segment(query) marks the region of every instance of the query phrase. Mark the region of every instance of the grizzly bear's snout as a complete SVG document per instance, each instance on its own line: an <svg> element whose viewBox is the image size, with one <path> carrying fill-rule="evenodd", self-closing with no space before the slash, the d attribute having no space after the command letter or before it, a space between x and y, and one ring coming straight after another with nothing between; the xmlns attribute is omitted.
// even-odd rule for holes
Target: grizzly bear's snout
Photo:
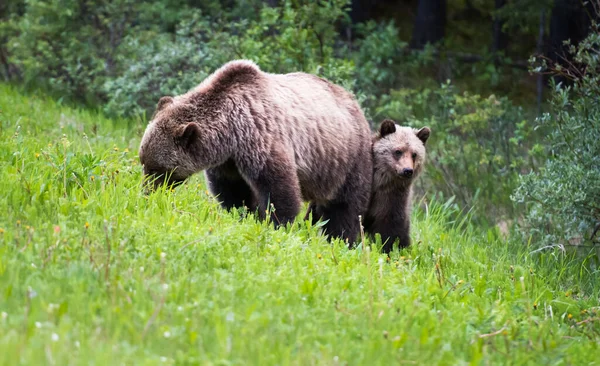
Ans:
<svg viewBox="0 0 600 366"><path fill-rule="evenodd" d="M144 182L145 180L144 189L144 193L149 194L158 188L165 184L170 188L174 188L182 184L185 180L184 178L180 178L176 176L171 173L144 173Z"/></svg>
<svg viewBox="0 0 600 366"><path fill-rule="evenodd" d="M401 171L401 176L405 178L411 178L413 176L414 170L410 168L406 168Z"/></svg>

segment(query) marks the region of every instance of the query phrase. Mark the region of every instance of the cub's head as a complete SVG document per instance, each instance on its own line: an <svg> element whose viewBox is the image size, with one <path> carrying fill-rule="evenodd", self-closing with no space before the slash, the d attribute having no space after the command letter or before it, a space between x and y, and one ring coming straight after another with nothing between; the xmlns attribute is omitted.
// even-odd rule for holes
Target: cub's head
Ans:
<svg viewBox="0 0 600 366"><path fill-rule="evenodd" d="M148 125L142 138L139 152L139 156L145 178L156 187L166 182L170 184L179 184L192 174L196 172L194 160L194 149L198 139L200 126L194 122L186 123L182 121L182 113L178 109L172 97L162 97L159 101L152 120Z"/></svg>
<svg viewBox="0 0 600 366"><path fill-rule="evenodd" d="M425 160L426 152L425 145L430 135L431 131L427 126L417 130L409 127L402 127L396 124L392 121L386 118L381 124L380 128L373 141L374 179L374 189L389 184L410 184L420 174Z"/></svg>

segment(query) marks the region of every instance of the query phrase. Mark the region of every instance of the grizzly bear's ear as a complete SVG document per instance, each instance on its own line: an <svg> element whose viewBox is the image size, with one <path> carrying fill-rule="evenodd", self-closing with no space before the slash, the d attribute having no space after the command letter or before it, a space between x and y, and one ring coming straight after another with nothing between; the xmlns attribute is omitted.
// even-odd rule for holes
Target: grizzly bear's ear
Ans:
<svg viewBox="0 0 600 366"><path fill-rule="evenodd" d="M172 103L174 99L170 96L164 96L160 98L157 104L156 110L157 112L161 110L167 105Z"/></svg>
<svg viewBox="0 0 600 366"><path fill-rule="evenodd" d="M396 130L395 122L389 119L386 119L382 121L379 132L380 136L380 137L384 137L390 134L395 132Z"/></svg>
<svg viewBox="0 0 600 366"><path fill-rule="evenodd" d="M179 134L178 138L181 145L187 148L191 145L196 141L200 134L200 126L196 122L192 122L182 126L179 130Z"/></svg>
<svg viewBox="0 0 600 366"><path fill-rule="evenodd" d="M415 132L416 136L423 142L424 146L430 135L431 131L429 127L423 127Z"/></svg>

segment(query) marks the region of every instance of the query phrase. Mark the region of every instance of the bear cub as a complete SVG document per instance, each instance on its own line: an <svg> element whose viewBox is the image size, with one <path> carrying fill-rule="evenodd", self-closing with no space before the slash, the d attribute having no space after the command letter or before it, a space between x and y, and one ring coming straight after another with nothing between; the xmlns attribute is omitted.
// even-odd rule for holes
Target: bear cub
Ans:
<svg viewBox="0 0 600 366"><path fill-rule="evenodd" d="M410 245L410 217L413 183L422 171L426 155L425 145L430 135L431 130L427 127L416 129L397 125L394 121L387 119L381 123L379 131L374 135L372 144L373 166L373 175L372 194L368 211L365 217L364 223L365 231L371 234L380 233L383 244L382 251L388 253L393 249L393 244L398 240L399 247L406 247Z"/></svg>

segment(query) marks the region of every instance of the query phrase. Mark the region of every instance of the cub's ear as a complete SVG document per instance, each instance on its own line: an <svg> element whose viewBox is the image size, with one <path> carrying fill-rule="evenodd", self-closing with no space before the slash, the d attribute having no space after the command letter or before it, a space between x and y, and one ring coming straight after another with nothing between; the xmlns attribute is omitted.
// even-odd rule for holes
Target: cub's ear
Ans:
<svg viewBox="0 0 600 366"><path fill-rule="evenodd" d="M186 124L179 128L178 133L178 139L181 145L187 148L193 144L197 140L200 135L200 127L198 123L192 122Z"/></svg>
<svg viewBox="0 0 600 366"><path fill-rule="evenodd" d="M416 136L423 142L424 146L430 135L431 131L429 127L423 127L415 132Z"/></svg>
<svg viewBox="0 0 600 366"><path fill-rule="evenodd" d="M379 131L380 137L384 137L396 131L396 127L395 122L389 119L384 119L386 120L383 120L380 126L380 130Z"/></svg>
<svg viewBox="0 0 600 366"><path fill-rule="evenodd" d="M173 97L169 96L164 96L160 98L157 104L156 110L157 112L161 110L167 105L173 103L174 100Z"/></svg>

